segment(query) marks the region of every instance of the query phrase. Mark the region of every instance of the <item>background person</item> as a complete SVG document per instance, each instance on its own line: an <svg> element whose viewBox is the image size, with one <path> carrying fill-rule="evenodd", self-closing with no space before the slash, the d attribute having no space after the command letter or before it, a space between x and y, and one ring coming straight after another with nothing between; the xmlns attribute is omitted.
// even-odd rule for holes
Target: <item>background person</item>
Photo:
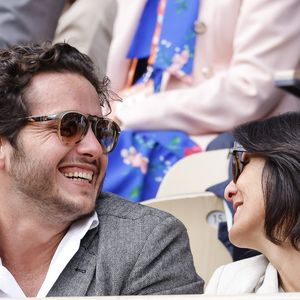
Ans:
<svg viewBox="0 0 300 300"><path fill-rule="evenodd" d="M300 274L299 270L300 258L300 205L299 201L300 185L300 112L293 112L280 115L261 121L247 123L236 128L233 132L237 142L233 151L233 180L225 189L225 198L232 203L235 210L234 222L229 232L230 241L236 246L250 248L259 251L262 255L238 261L221 267L216 270L208 284L205 292L209 294L273 293L284 292L300 292Z"/></svg>
<svg viewBox="0 0 300 300"><path fill-rule="evenodd" d="M59 20L55 33L53 42L67 42L89 56L92 60L102 76L106 74L107 57L112 37L113 25L117 10L116 0L76 0L62 15Z"/></svg>
<svg viewBox="0 0 300 300"><path fill-rule="evenodd" d="M18 43L35 42L42 42L53 39L57 24L64 7L65 0L19 0L0 0L0 48L3 48L14 45Z"/></svg>
<svg viewBox="0 0 300 300"><path fill-rule="evenodd" d="M99 81L90 58L67 44L16 46L0 51L0 257L0 296L18 298L24 297L125 295L138 294L193 294L202 292L203 280L196 275L186 230L179 221L169 214L135 204L111 194L101 192L108 161L107 154L115 148L120 129L117 124L102 114L112 97L107 85L107 80Z"/></svg>
<svg viewBox="0 0 300 300"><path fill-rule="evenodd" d="M108 59L107 74L111 79L113 88L124 98L124 102L115 104L115 119L124 127L118 146L113 154L113 163L109 165L105 189L130 197L134 202L154 197L164 175L175 162L188 154L205 150L208 142L219 133L230 131L236 126L247 121L264 118L283 112L300 109L300 101L275 87L273 83L273 74L279 70L296 68L299 62L300 44L300 29L298 22L300 11L300 2L296 0L260 0L246 1L234 0L222 2L205 0L180 1L152 0L120 0ZM198 146L190 137L196 135Z"/></svg>

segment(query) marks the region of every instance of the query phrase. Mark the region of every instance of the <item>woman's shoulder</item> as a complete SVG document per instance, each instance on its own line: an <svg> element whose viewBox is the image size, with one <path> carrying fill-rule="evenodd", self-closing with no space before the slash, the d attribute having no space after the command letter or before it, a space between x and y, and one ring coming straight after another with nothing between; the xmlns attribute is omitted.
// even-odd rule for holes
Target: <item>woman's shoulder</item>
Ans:
<svg viewBox="0 0 300 300"><path fill-rule="evenodd" d="M213 274L205 290L205 293L210 294L230 294L249 293L253 292L257 284L260 279L264 274L266 269L269 262L264 255L260 255L241 260L219 267Z"/></svg>

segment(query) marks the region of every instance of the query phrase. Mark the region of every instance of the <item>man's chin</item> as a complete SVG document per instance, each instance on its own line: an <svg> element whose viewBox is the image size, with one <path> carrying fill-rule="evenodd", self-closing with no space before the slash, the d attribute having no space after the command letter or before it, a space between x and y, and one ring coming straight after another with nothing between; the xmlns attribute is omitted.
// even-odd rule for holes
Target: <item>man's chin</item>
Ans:
<svg viewBox="0 0 300 300"><path fill-rule="evenodd" d="M95 208L89 212L79 215L76 219L75 217L74 221L75 221L91 217L94 213L95 212Z"/></svg>

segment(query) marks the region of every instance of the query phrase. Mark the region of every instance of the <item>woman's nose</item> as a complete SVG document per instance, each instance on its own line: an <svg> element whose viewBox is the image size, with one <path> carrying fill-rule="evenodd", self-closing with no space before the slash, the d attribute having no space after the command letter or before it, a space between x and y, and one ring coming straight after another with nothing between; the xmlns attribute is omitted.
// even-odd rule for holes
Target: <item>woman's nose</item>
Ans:
<svg viewBox="0 0 300 300"><path fill-rule="evenodd" d="M231 180L229 184L226 187L224 193L224 198L228 201L232 202L232 198L237 192L237 188L235 183Z"/></svg>

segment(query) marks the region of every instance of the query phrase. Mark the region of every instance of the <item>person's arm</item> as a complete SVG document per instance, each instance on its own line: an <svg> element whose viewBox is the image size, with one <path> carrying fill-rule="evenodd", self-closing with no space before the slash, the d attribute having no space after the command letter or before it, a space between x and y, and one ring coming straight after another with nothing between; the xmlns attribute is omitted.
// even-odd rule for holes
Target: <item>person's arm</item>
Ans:
<svg viewBox="0 0 300 300"><path fill-rule="evenodd" d="M222 71L217 72L215 76L197 86L167 91L144 98L131 105L124 100L124 104L117 116L121 121L124 127L135 129L180 129L192 134L201 134L226 131L241 123L266 116L276 109L284 93L274 86L272 77L276 70L295 68L299 62L300 44L300 27L298 23L300 12L300 0L252 0L242 2L236 26L233 44L233 54L229 67ZM210 34L208 29L206 35Z"/></svg>
<svg viewBox="0 0 300 300"><path fill-rule="evenodd" d="M203 293L203 280L196 274L190 249L189 242L186 230L182 223L173 217L168 217L154 228L148 237L142 249L134 266L124 284L125 288L121 291L123 295L168 294L198 294Z"/></svg>
<svg viewBox="0 0 300 300"><path fill-rule="evenodd" d="M48 40L52 40L57 25L58 19L63 9L65 0L0 0L0 48L7 47L15 44L29 42L27 41L40 42Z"/></svg>

